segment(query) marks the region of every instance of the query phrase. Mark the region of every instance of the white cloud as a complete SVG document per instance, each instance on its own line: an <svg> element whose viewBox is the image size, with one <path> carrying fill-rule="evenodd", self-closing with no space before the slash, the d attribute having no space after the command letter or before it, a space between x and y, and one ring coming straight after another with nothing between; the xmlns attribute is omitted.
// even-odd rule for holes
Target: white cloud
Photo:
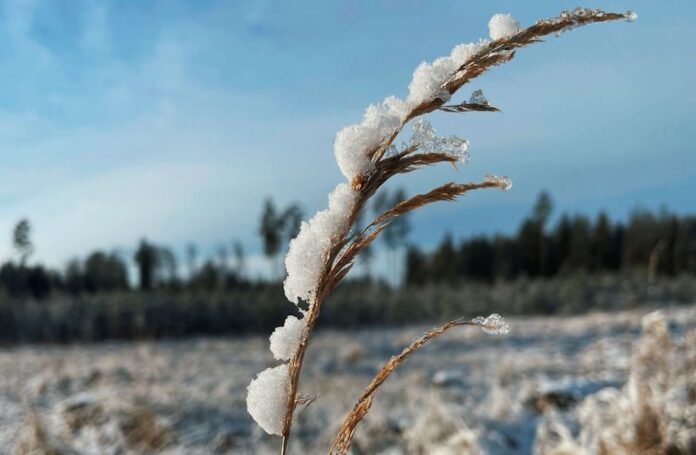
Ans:
<svg viewBox="0 0 696 455"><path fill-rule="evenodd" d="M290 143L298 131L306 138L317 123L310 119L298 119L278 125L271 121L242 122L224 113L210 117L210 112L183 109L181 104L165 112L155 109L121 125L61 128L43 124L26 137L20 116L11 121L17 128L0 137L0 148L13 152L0 154L0 258L9 254L9 233L13 224L22 217L28 217L35 228L36 258L59 266L70 257L83 254L95 248L132 247L142 237L179 248L190 240L204 247L240 238L251 255L258 250L257 219L263 198L271 194L281 206L298 198L312 210L312 199L318 204L326 203L323 192L336 182L329 171L311 179L297 179L298 168L331 169L338 176L330 152L323 157L310 146L304 154L293 155L293 147L283 148L277 144ZM254 268L261 274L265 269L262 261ZM274 135L262 134L272 130Z"/></svg>
<svg viewBox="0 0 696 455"><path fill-rule="evenodd" d="M299 199L309 214L325 205L327 191L340 179L330 148L336 129L360 118L360 112L341 112L347 97L377 96L405 90L380 76L406 77L412 68L379 70L374 78L327 92L325 101L301 100L306 105L287 104L314 83L333 78L331 60L343 54L322 55L325 49L307 41L279 42L239 36L238 17L250 27L263 28L290 22L307 33L306 11L292 7L295 19L270 14L266 7L221 6L204 16L154 18L146 34L138 30L108 30L109 21L118 11L98 2L85 1L84 29L75 34L87 59L74 61L57 51L53 56L31 32L37 8L48 8L37 1L11 1L4 3L2 35L11 40L10 55L0 66L12 76L3 81L8 93L22 89L23 98L0 112L0 256L8 247L10 225L23 215L35 222L38 254L56 263L93 247L131 246L143 234L158 242L183 242L200 239L201 246L239 238L257 252L256 223L262 198L272 194L280 204ZM573 66L566 61L524 66L535 57L532 50L519 61L475 82L505 114L439 117L434 122L444 134L459 133L472 139L473 161L454 174L449 168L433 169L398 180L416 193L448 180L476 180L491 171L512 176L516 188L510 193L482 194L464 198L460 206L438 205L423 214L420 223L433 230L457 213L513 202L527 207L542 185L572 201L594 195L617 195L649 184L656 185L693 175L693 159L677 144L662 143L664 124L674 123L654 105L639 106L636 100L670 99L663 94L638 97L645 81L630 83L643 73L630 66L580 60ZM332 34L322 46L364 52L361 42L344 42ZM669 110L683 108L685 120L691 112L690 90L670 100ZM389 48L376 46L362 67L369 72ZM596 86L603 109L586 101ZM629 112L663 117L667 119L643 120L625 115ZM672 76L677 83L694 73L688 69ZM408 51L408 60L425 57ZM133 47L118 55L120 44ZM588 189L585 174L592 176L593 184ZM65 82L67 72L78 78ZM432 232L428 237L438 239L441 232ZM254 259L262 270L263 258ZM299 39L286 33L282 38Z"/></svg>
<svg viewBox="0 0 696 455"><path fill-rule="evenodd" d="M117 169L61 186L5 208L0 215L0 232L10 232L13 223L23 216L29 217L34 227L34 241L39 257L53 264L60 263L69 256L112 245L132 245L144 234L166 234L174 236L183 234L176 226L195 224L195 220L189 220L186 215L195 209L196 205L204 203L207 182L218 180L214 169L183 164L176 164ZM168 224L174 228L166 229Z"/></svg>

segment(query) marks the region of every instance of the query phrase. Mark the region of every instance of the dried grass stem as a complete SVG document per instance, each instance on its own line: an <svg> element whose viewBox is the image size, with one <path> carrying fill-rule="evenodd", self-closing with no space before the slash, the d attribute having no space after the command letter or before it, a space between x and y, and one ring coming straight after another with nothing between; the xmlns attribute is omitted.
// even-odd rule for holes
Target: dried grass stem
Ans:
<svg viewBox="0 0 696 455"><path fill-rule="evenodd" d="M343 455L347 453L357 426L367 413L370 408L375 395L378 389L395 369L408 358L407 357L431 340L441 335L451 328L461 326L478 326L480 325L463 318L459 318L451 321L431 330L415 340L401 351L401 353L390 358L379 371L370 383L364 390L351 412L346 416L329 453L333 455Z"/></svg>
<svg viewBox="0 0 696 455"><path fill-rule="evenodd" d="M283 439L281 454L287 453L288 439L291 431L293 415L298 403L298 391L302 365L323 300L349 271L358 253L376 239L390 221L400 215L436 201L452 200L470 190L501 186L495 182L485 181L481 183L458 184L449 183L424 194L415 196L393 207L378 217L363 232L349 239L349 228L333 240L333 247L325 259L325 266L315 294L305 315L306 327L298 349L288 365L290 378L286 412L283 423ZM492 41L461 65L441 87L451 95L468 82L492 67L514 59L516 49L541 41L542 37L592 23L623 19L630 20L629 13L606 13L599 10L581 10L573 13L563 13L558 17L539 21L530 27L508 37ZM349 227L354 224L358 214L370 197L393 175L410 172L418 167L444 162L456 164L457 158L443 153L424 153L414 154L416 147L409 147L394 155L385 157L386 152L406 123L416 117L441 108L447 100L437 98L422 103L414 108L403 118L401 123L383 143L366 153L376 165L372 173L353 178L351 182L353 189L361 193L349 216ZM396 367L412 352L434 337L455 326L472 324L467 321L455 320L435 329L413 343L387 363L363 394L359 402L344 423L334 446L334 453L346 453L356 425L368 410L376 389ZM458 112L496 110L493 107L464 103L457 106L446 106L443 110Z"/></svg>

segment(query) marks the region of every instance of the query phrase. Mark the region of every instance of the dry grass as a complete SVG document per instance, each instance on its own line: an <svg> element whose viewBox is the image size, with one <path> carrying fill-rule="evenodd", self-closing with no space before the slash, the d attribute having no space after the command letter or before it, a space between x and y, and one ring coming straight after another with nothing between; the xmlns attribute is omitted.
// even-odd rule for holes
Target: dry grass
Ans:
<svg viewBox="0 0 696 455"><path fill-rule="evenodd" d="M41 420L33 406L27 406L26 419L26 424L23 431L19 436L15 450L16 455L68 455L69 452L65 449L61 450L51 439L50 435L47 433Z"/></svg>
<svg viewBox="0 0 696 455"><path fill-rule="evenodd" d="M81 453L71 447L77 440L93 440L104 448L120 447L132 453L149 453L158 452L174 443L173 433L167 426L162 424L155 414L148 408L123 402L115 399L89 399L85 396L62 404L47 420L51 422L48 426L41 420L33 407L29 407L27 414L27 422L21 434L18 435L15 451L18 455L67 455Z"/></svg>
<svg viewBox="0 0 696 455"><path fill-rule="evenodd" d="M572 317L512 318L515 330L511 337L490 338L479 330L453 330L412 354L380 387L377 397L354 435L351 451L357 454L432 454L543 455L556 453L556 445L533 451L535 432L554 411L573 432L573 454L598 454L595 435L603 434L610 454L612 435L632 431L625 416L633 413L626 385L634 362L632 353L640 341L640 319L648 310L640 309L617 313L600 313ZM54 447L86 455L134 454L207 455L211 453L277 455L277 441L259 430L244 409L244 388L257 371L274 363L265 335L236 338L128 342L54 346L2 347L0 358L0 453L13 453L17 442L35 430L21 397L34 404L42 432ZM315 334L303 374L303 385L321 398L296 415L294 435L288 453L325 453L335 439L339 426L380 366L429 327L418 327L361 329L357 331L324 330ZM671 337L667 368L670 373L668 388L660 400L667 447L694 447L686 442L696 431L696 305L663 309ZM155 414L158 425L169 433L173 443L159 450L133 446L124 438L112 439L114 429L121 436L122 409L132 409L134 404ZM603 388L576 398L573 407L554 406L551 402L542 410L529 406L530 398L565 392L566 386L547 388L548 383L560 381L571 385L586 382L605 384ZM72 432L66 423L78 417L71 411L80 403L103 404L100 419L84 419L80 432Z"/></svg>
<svg viewBox="0 0 696 455"><path fill-rule="evenodd" d="M359 398L357 403L353 409L345 419L340 429L332 447L330 453L337 455L342 455L348 452L356 427L365 416L370 408L375 395L378 389L395 369L411 354L431 340L441 335L451 328L468 325L473 326L479 325L469 321L460 319L448 322L432 330L415 340L397 355L392 357L379 371L372 381L366 388Z"/></svg>
<svg viewBox="0 0 696 455"><path fill-rule="evenodd" d="M433 202L451 200L468 191L485 188L500 187L500 184L485 181L481 183L458 184L448 183L427 193L415 196L388 210L373 221L367 229L353 238L348 238L350 228L339 238L333 239L333 247L326 260L317 291L305 317L307 328L295 355L289 362L290 389L287 401L287 410L283 423L281 455L286 453L296 408L303 400L299 394L300 376L305 356L323 300L348 272L358 254L380 235L386 225L394 218ZM510 61L514 58L516 49L540 42L543 37L589 24L630 18L626 14L605 12L598 10L577 9L572 13L565 12L557 17L540 21L512 36L493 41L462 64L442 86L449 94L453 94L465 84L494 66ZM349 217L351 227L361 210L372 195L393 175L410 172L423 166L444 162L454 163L453 158L442 154L414 154L415 148L407 148L392 156L385 154L405 124L415 118L438 109L450 112L496 111L487 104L463 104L456 106L444 106L445 100L437 98L417 106L408 113L400 125L386 141L367 153L375 164L376 172L354 178L351 184L355 190L360 192L359 200ZM376 390L383 381L400 362L387 365L375 378L354 408L353 412L337 437L335 447L338 453L347 453L355 426L368 410ZM416 343L414 350L421 346ZM448 324L456 324L456 320Z"/></svg>
<svg viewBox="0 0 696 455"><path fill-rule="evenodd" d="M560 453L568 448L572 453L587 454L591 453L624 455L633 454L661 455L672 454L692 454L696 449L694 438L696 431L696 401L689 398L688 391L696 376L696 366L675 355L666 319L660 311L645 315L642 321L642 335L633 346L628 381L622 390L606 390L586 400L576 410L580 427L577 437L572 436L570 430L553 414L537 433L537 453ZM696 350L693 346L688 346L689 339L693 337L693 331L685 333L684 340L687 355L692 355Z"/></svg>

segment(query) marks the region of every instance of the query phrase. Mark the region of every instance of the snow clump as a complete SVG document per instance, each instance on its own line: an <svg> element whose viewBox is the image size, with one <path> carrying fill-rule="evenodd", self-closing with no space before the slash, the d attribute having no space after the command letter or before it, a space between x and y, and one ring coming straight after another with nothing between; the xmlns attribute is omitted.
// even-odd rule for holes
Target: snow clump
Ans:
<svg viewBox="0 0 696 455"><path fill-rule="evenodd" d="M305 321L294 316L288 316L285 321L284 325L276 328L270 337L270 349L274 356L278 360L290 360L296 352L300 344L303 333L306 325Z"/></svg>
<svg viewBox="0 0 696 455"><path fill-rule="evenodd" d="M283 423L287 407L287 401L290 390L290 382L287 364L282 364L276 367L269 368L259 373L255 379L248 385L247 406L248 412L263 430L270 434L282 435Z"/></svg>
<svg viewBox="0 0 696 455"><path fill-rule="evenodd" d="M488 24L490 37L494 40L504 39L516 34L522 30L520 23L509 14L495 14L490 20Z"/></svg>
<svg viewBox="0 0 696 455"><path fill-rule="evenodd" d="M314 297L329 254L335 239L343 237L349 228L350 217L354 207L358 200L359 193L353 190L349 183L341 183L329 194L329 208L316 213L310 220L301 224L300 231L296 238L291 241L285 261L287 276L284 282L284 291L288 300L296 304L301 300L310 302Z"/></svg>

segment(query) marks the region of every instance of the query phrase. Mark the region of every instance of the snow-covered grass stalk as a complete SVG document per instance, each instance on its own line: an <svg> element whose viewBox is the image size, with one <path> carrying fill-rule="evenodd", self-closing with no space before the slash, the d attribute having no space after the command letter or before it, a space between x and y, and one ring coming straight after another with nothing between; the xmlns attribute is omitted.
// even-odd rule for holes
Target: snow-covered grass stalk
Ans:
<svg viewBox="0 0 696 455"><path fill-rule="evenodd" d="M363 392L352 410L344 420L329 453L334 454L344 454L348 452L356 427L370 409L376 391L393 371L411 354L431 340L441 335L451 328L462 326L480 326L484 332L492 334L508 334L509 326L499 314L492 314L488 318L478 317L472 320L458 319L448 322L428 332L415 340L398 354L392 357L380 370Z"/></svg>
<svg viewBox="0 0 696 455"><path fill-rule="evenodd" d="M449 112L497 111L477 89L467 102L446 106L453 94L465 84L491 67L511 61L516 49L541 41L542 37L563 32L582 25L621 19L631 21L637 18L633 12L613 13L579 8L554 18L542 20L525 29L509 15L497 14L489 21L490 39L456 46L449 55L418 66L413 75L407 98L403 100L392 96L367 108L361 122L338 131L334 145L337 163L348 182L341 183L329 194L328 207L302 223L299 234L291 241L285 261L287 276L284 285L286 297L298 307L302 317L289 316L282 327L277 328L271 336L271 349L276 359L288 362L261 372L249 385L247 403L249 413L266 432L283 437L281 453L286 453L295 408L304 401L299 396L299 378L306 350L323 300L350 270L358 254L373 241L395 217L437 201L453 200L469 191L486 188L510 189L509 178L490 175L478 183L449 183L401 202L377 217L361 232L350 234L360 209L391 176L410 172L429 164L467 162L469 142L456 136L438 137L429 122L419 117L436 110ZM406 348L386 364L374 379L342 426L333 449L334 453L347 453L356 425L368 410L377 389L391 372L413 351L450 328L465 325L477 325L489 332L507 332L507 327L497 314L485 319L455 320L435 329ZM414 120L411 138L400 146L394 144L396 137L410 120Z"/></svg>

